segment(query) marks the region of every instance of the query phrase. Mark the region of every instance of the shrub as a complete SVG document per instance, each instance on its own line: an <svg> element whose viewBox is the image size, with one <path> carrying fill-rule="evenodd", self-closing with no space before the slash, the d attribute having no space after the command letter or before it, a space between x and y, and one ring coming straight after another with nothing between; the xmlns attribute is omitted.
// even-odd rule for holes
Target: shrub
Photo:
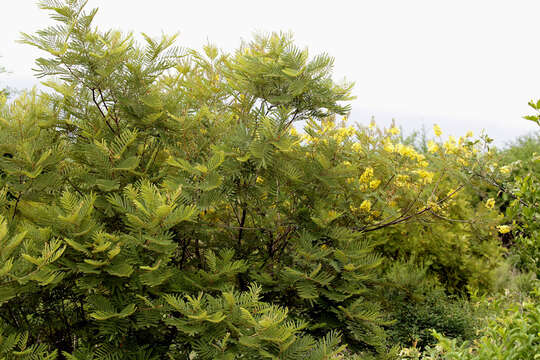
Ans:
<svg viewBox="0 0 540 360"><path fill-rule="evenodd" d="M394 285L393 289L385 289L384 293L386 300L388 314L395 321L394 325L388 328L389 337L397 344L408 347L413 346L418 349L423 349L436 343L436 339L431 335L433 330L452 338L464 340L473 338L476 324L474 320L476 315L466 299L455 296L447 296L444 287L436 280L427 275L427 268L418 267L413 260L406 263L395 263L386 278Z"/></svg>
<svg viewBox="0 0 540 360"><path fill-rule="evenodd" d="M0 142L0 316L3 334L19 347L8 347L5 357L12 358L29 343L36 358L97 359L197 358L202 359L326 359L363 354L383 354L393 345L386 329L392 322L384 313L383 290L394 286L383 279L387 266L380 249L398 225L416 221L446 224L469 178L462 167L480 156L474 142L450 139L429 145L435 150L425 155L400 142L397 129L340 127L339 118L348 114L351 84L336 84L331 77L333 59L323 54L310 59L307 51L296 48L289 33L259 36L230 55L207 45L202 52L174 48L175 37L145 38L144 46L118 31L101 32L91 25L97 10L84 11L85 0L48 1L40 3L60 24L31 35L23 34L23 41L47 52L50 57L37 59L38 74L53 91L49 93L27 92L8 104L2 103ZM482 258L499 251L488 242L469 241L474 250L461 251L485 273L492 268ZM307 123L301 136L292 125L300 121ZM444 263L440 260L436 272L444 276Z"/></svg>

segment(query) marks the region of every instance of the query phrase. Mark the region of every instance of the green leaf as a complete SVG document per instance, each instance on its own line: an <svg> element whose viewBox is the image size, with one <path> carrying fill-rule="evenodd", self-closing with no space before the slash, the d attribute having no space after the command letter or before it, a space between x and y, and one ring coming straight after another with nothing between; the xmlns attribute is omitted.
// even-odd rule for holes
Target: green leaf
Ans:
<svg viewBox="0 0 540 360"><path fill-rule="evenodd" d="M241 336L239 339L239 343L244 346L252 348L257 348L260 346L260 342L258 338L257 337L249 336Z"/></svg>
<svg viewBox="0 0 540 360"><path fill-rule="evenodd" d="M87 247L77 242L70 239L64 239L64 240L68 245L74 249L87 255L91 254L90 253L87 248Z"/></svg>
<svg viewBox="0 0 540 360"><path fill-rule="evenodd" d="M136 156L132 156L127 158L118 164L118 166L114 168L114 170L121 171L129 171L134 170L138 167L139 163L139 158Z"/></svg>
<svg viewBox="0 0 540 360"><path fill-rule="evenodd" d="M108 192L118 190L120 185L118 181L117 180L99 179L96 182L96 184L101 191Z"/></svg>
<svg viewBox="0 0 540 360"><path fill-rule="evenodd" d="M0 277L2 277L8 274L8 272L12 269L13 263L13 259L7 259L9 260L5 261L3 265L0 269Z"/></svg>
<svg viewBox="0 0 540 360"><path fill-rule="evenodd" d="M41 266L43 264L44 260L40 258L36 258L27 254L21 254L22 257L29 262L37 266Z"/></svg>
<svg viewBox="0 0 540 360"><path fill-rule="evenodd" d="M110 265L104 268L105 271L110 274L119 277L129 277L133 272L133 267L130 265L126 263L116 263L118 264Z"/></svg>
<svg viewBox="0 0 540 360"><path fill-rule="evenodd" d="M296 77L301 74L301 70L297 70L289 68L284 68L286 69L282 69L282 72L288 76L292 77Z"/></svg>
<svg viewBox="0 0 540 360"><path fill-rule="evenodd" d="M130 304L125 307L122 311L118 313L106 311L96 311L90 314L91 317L97 320L103 321L106 320L113 318L125 318L131 315L135 312L136 308L136 304Z"/></svg>

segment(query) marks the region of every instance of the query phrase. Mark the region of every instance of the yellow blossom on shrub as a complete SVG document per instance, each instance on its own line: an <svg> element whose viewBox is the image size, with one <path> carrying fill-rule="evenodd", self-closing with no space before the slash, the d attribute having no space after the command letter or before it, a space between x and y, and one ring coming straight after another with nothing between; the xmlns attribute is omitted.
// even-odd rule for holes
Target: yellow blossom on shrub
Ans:
<svg viewBox="0 0 540 360"><path fill-rule="evenodd" d="M468 161L462 158L458 158L457 161L460 164L464 166L468 166L469 165Z"/></svg>
<svg viewBox="0 0 540 360"><path fill-rule="evenodd" d="M455 139L453 136L449 136L448 140L444 143L445 152L449 154L456 153L458 148L457 148Z"/></svg>
<svg viewBox="0 0 540 360"><path fill-rule="evenodd" d="M440 127L439 127L436 123L433 127L435 135L438 137L442 135L442 131Z"/></svg>
<svg viewBox="0 0 540 360"><path fill-rule="evenodd" d="M499 169L499 171L503 174L508 174L512 171L511 170L509 166L504 166Z"/></svg>
<svg viewBox="0 0 540 360"><path fill-rule="evenodd" d="M397 187L409 187L410 185L409 181L408 183L409 176L400 174L401 175L397 175L395 183Z"/></svg>
<svg viewBox="0 0 540 360"><path fill-rule="evenodd" d="M393 126L387 131L392 135L397 135L401 132L400 131L397 127Z"/></svg>
<svg viewBox="0 0 540 360"><path fill-rule="evenodd" d="M383 145L383 149L387 152L391 153L395 151L395 146L388 140L386 140Z"/></svg>
<svg viewBox="0 0 540 360"><path fill-rule="evenodd" d="M369 187L372 189L377 189L381 182L381 180L377 179L372 180L369 184Z"/></svg>
<svg viewBox="0 0 540 360"><path fill-rule="evenodd" d="M426 184L431 183L433 180L434 174L435 173L424 170L417 170L416 173L423 179L423 183Z"/></svg>
<svg viewBox="0 0 540 360"><path fill-rule="evenodd" d="M374 170L373 172L373 168L369 167L367 167L364 172L361 176L359 180L361 184L362 183L367 184L373 176Z"/></svg>
<svg viewBox="0 0 540 360"><path fill-rule="evenodd" d="M485 204L486 208L491 209L493 208L495 204L495 200L493 198L489 198L486 202Z"/></svg>
<svg viewBox="0 0 540 360"><path fill-rule="evenodd" d="M356 152L360 152L362 149L362 147L360 143L355 142L352 146L352 150Z"/></svg>
<svg viewBox="0 0 540 360"><path fill-rule="evenodd" d="M365 212L369 212L371 209L371 201L369 200L365 200L361 203L360 207L360 211L361 210Z"/></svg>
<svg viewBox="0 0 540 360"><path fill-rule="evenodd" d="M264 179L258 176L257 176L256 180L257 181L255 182L260 184L264 182Z"/></svg>
<svg viewBox="0 0 540 360"><path fill-rule="evenodd" d="M500 234L505 234L511 231L511 227L507 225L498 225L497 228Z"/></svg>

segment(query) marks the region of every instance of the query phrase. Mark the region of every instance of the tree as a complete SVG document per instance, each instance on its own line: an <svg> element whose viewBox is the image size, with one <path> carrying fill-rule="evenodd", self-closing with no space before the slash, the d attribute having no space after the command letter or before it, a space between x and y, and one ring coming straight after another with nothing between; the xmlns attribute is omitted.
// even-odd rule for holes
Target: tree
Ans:
<svg viewBox="0 0 540 360"><path fill-rule="evenodd" d="M289 33L261 35L232 54L225 54L209 44L200 52L175 48L175 36L144 37L144 45L137 44L130 33L97 30L91 26L97 10L85 11L85 0L47 1L40 4L59 24L32 35L23 34L23 42L44 50L50 57L37 59L38 74L54 93L28 92L2 108L0 142L2 148L0 195L0 315L3 331L12 341L3 354L9 358L28 348L35 358L99 359L106 358L153 358L250 359L329 359L360 352L385 353L391 345L384 330L393 322L382 311L380 288L399 286L384 280L385 260L379 249L392 227L416 221L440 221L459 194L467 175L456 177L462 163L476 158L475 143L451 140L435 145L439 150L424 155L399 141L396 126L386 130L340 126L337 117L347 115L352 84L336 84L331 77L333 59L324 54L310 58L307 50L296 48ZM292 125L304 120L306 134L300 136ZM490 222L478 222L486 232Z"/></svg>

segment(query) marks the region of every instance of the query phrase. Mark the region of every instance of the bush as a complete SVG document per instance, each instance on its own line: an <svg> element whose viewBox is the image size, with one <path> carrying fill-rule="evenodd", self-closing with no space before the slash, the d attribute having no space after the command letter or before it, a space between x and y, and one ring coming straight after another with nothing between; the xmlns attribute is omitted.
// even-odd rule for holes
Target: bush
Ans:
<svg viewBox="0 0 540 360"><path fill-rule="evenodd" d="M384 292L387 303L387 312L396 323L387 330L394 343L407 347L412 346L418 349L423 349L436 343L436 339L432 335L433 330L452 338L463 340L474 338L476 324L474 319L476 315L466 299L455 296L448 296L438 281L428 276L426 268L419 268L412 260L407 263L396 263L392 268L387 277L391 284L394 284L395 288Z"/></svg>
<svg viewBox="0 0 540 360"><path fill-rule="evenodd" d="M511 301L508 297L487 300L482 298L482 302L488 304L492 317L488 318L486 326L482 329L481 336L473 342L464 342L460 344L455 340L447 338L435 332L438 342L437 346L428 352L422 359L460 359L467 360L510 359L535 359L540 352L540 306L537 289L533 296Z"/></svg>
<svg viewBox="0 0 540 360"><path fill-rule="evenodd" d="M384 291L396 288L383 277L396 255L413 256L410 245L425 239L417 229L404 236L395 233L396 226L416 222L438 226L437 232L464 230L446 225L468 220L480 227L479 238L470 235L477 228L467 228L466 241L458 253L466 255L465 266L454 257L451 264L444 263L445 255L456 251L457 238L450 239L437 253L431 270L456 291L464 284L481 285L495 267L500 250L488 240L494 218L490 212L459 211L469 203L462 193L471 176L464 168L482 158L473 139L437 139L425 155L400 141L397 128L341 127L339 118L348 114L351 84L336 84L331 77L333 59L323 54L310 59L307 51L296 48L289 34L260 35L231 55L207 45L202 52L174 48L175 37L145 38L144 46L118 31L100 32L91 25L96 11L84 11L84 0L44 1L41 7L52 12L59 25L33 35L23 34L23 41L47 52L51 58L38 58L38 74L53 91L49 93L27 92L8 104L2 103L0 127L0 329L10 343L1 355L10 359L23 354L36 358L99 359L195 358L200 359L335 359L362 354L383 356L394 345L388 331L392 321L385 312ZM445 328L463 331L439 310ZM423 330L426 314L397 330L419 325ZM301 120L307 124L301 136L293 125ZM434 302L443 293L433 290L426 303ZM404 251L395 245L404 239ZM478 269L478 277L465 274Z"/></svg>

